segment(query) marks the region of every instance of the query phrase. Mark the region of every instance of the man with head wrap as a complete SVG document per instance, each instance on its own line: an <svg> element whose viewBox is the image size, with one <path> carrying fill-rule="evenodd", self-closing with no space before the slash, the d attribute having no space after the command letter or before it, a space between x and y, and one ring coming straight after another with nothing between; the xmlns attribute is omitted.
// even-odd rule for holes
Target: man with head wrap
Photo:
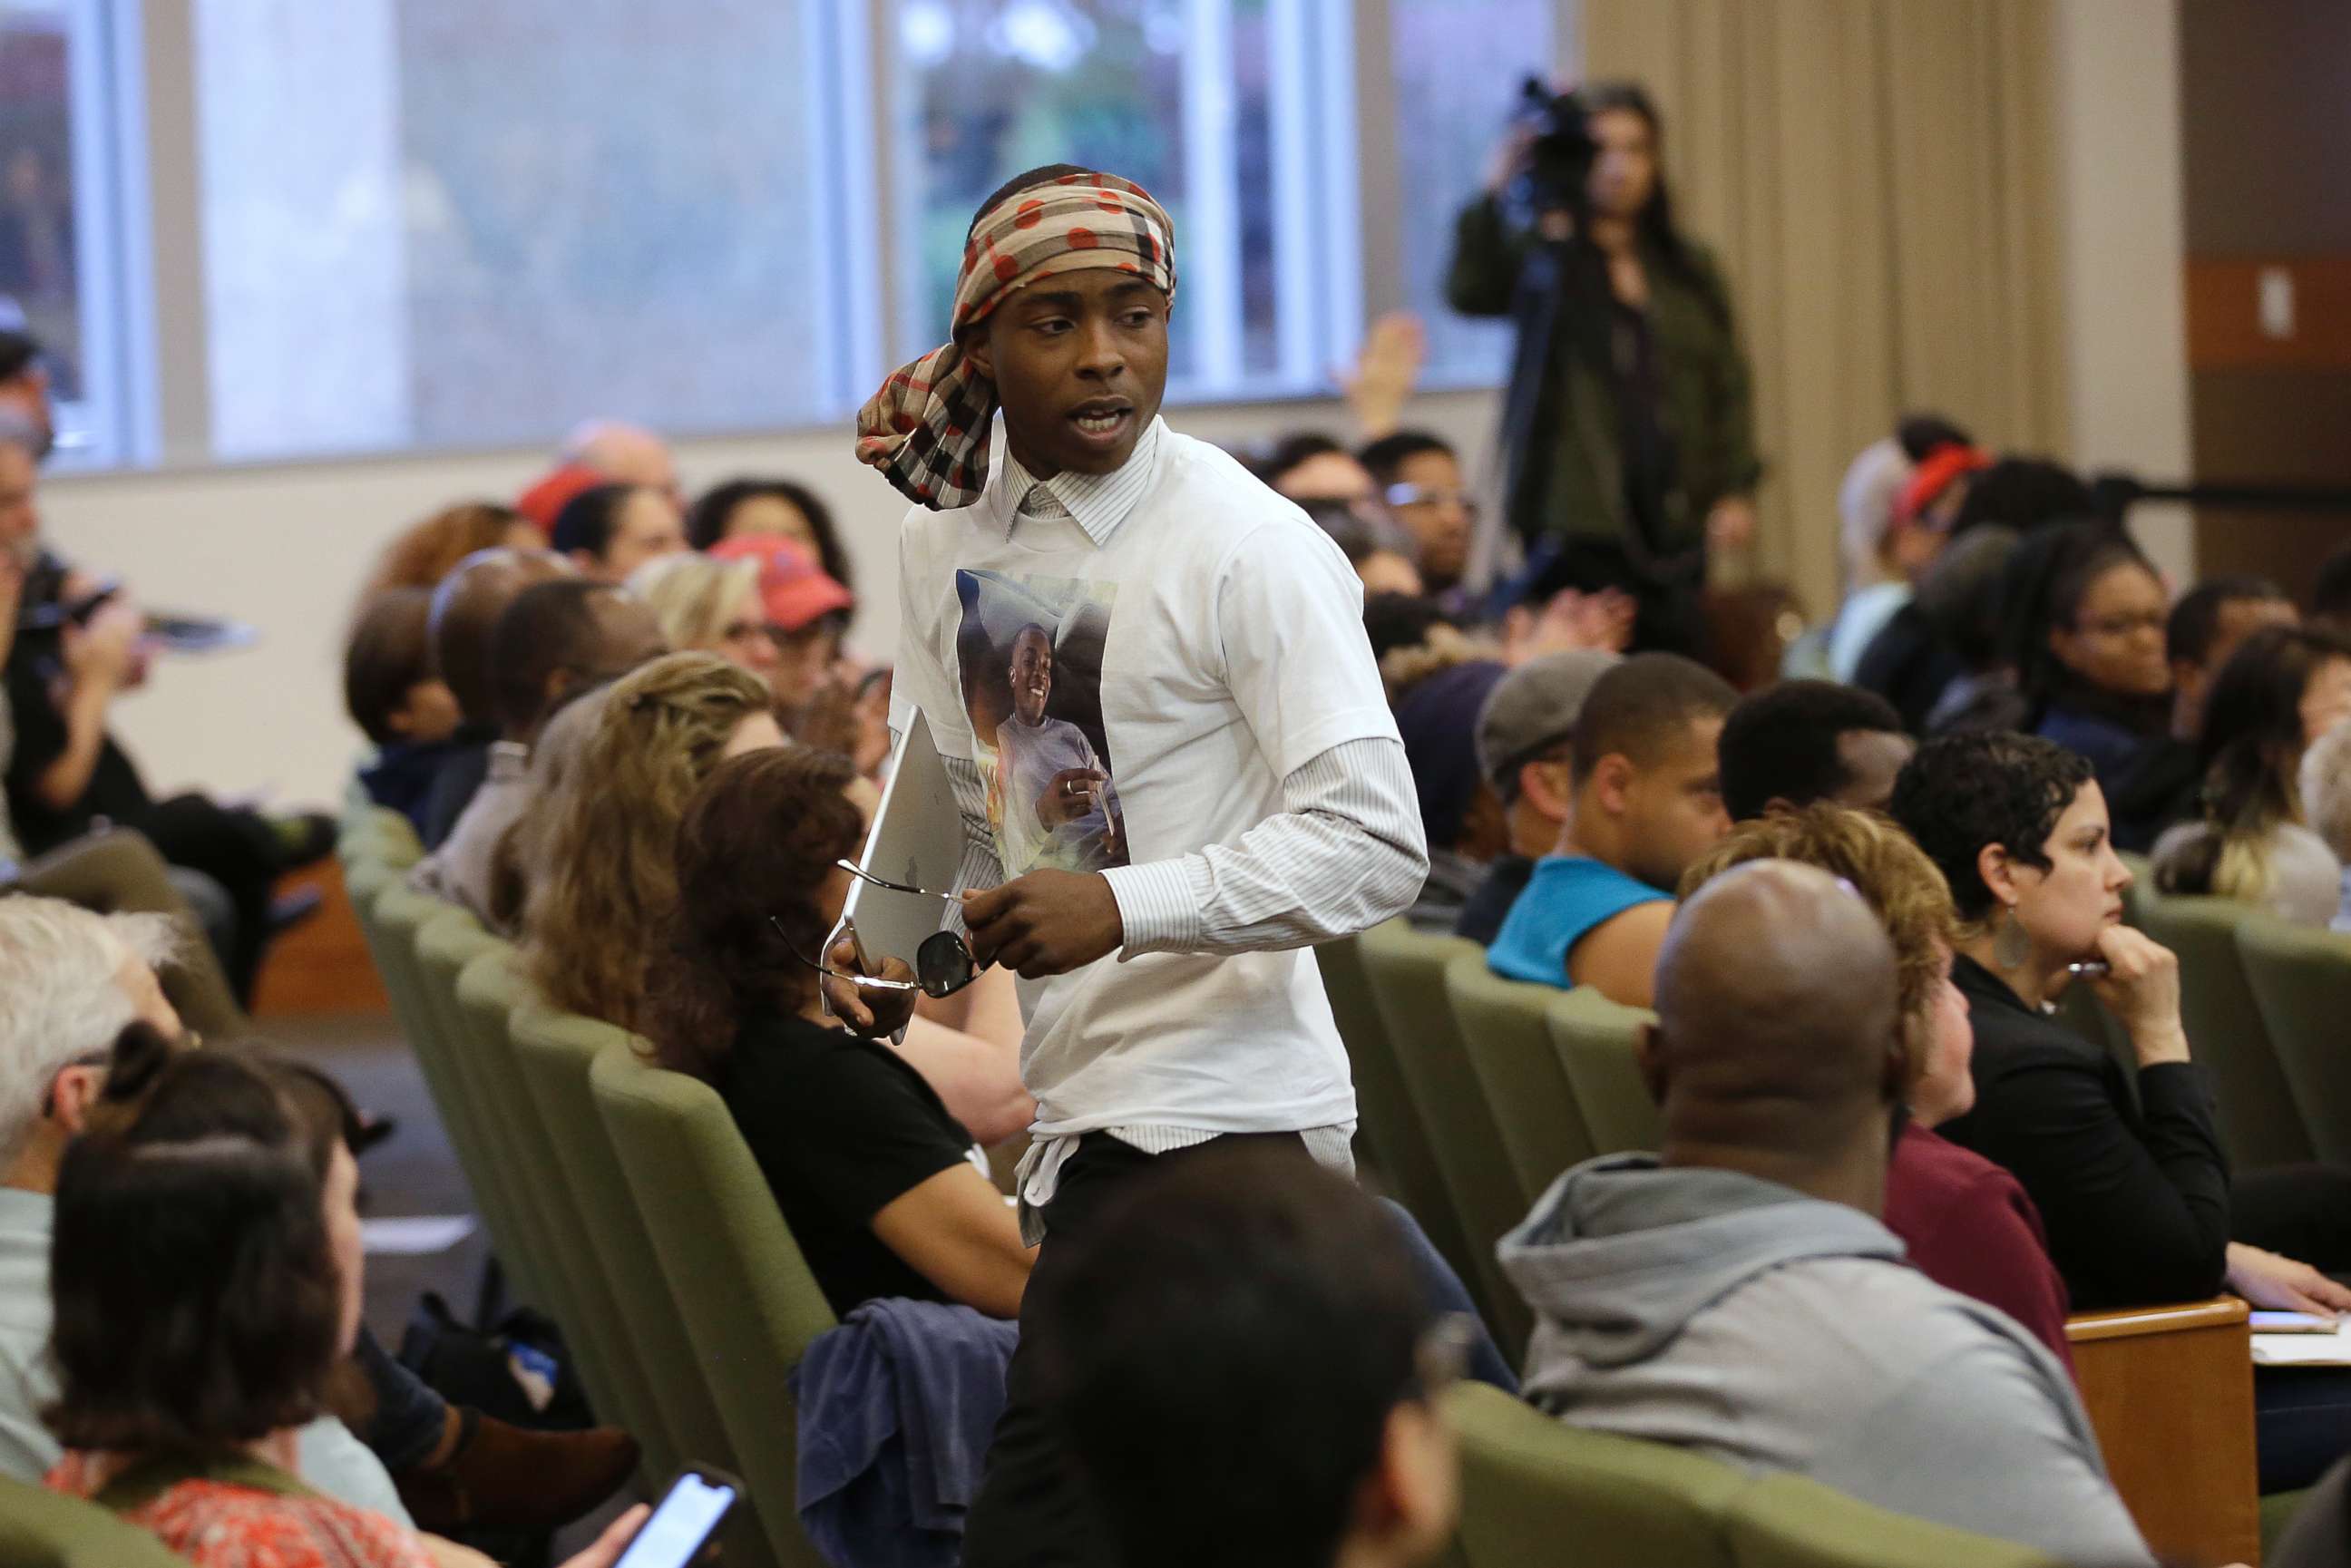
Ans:
<svg viewBox="0 0 2351 1568"><path fill-rule="evenodd" d="M1142 188L1113 176L1061 164L1019 176L988 199L975 220L956 284L953 341L893 375L858 418L858 455L915 502L901 538L902 639L893 689L893 728L923 714L955 780L967 833L958 915L976 955L1022 976L1024 1082L1040 1104L1032 1147L1019 1175L1024 1228L1043 1245L1028 1299L1050 1298L1067 1250L1105 1200L1141 1170L1227 1137L1253 1137L1344 1170L1355 1113L1348 1068L1308 946L1378 924L1409 904L1427 871L1414 786L1364 635L1357 576L1322 530L1215 447L1169 431L1160 420L1176 278L1172 223ZM1026 622L984 614L1006 583L1065 614L1102 621L1098 670L1078 664L1064 638L1049 687L1031 682L1031 714L1084 727L1096 758L1070 800L1116 800L1118 852L1103 870L1023 869L988 810L988 760L1006 714L1006 673ZM1023 1343L965 1545L968 1565L1098 1561L1105 1555L1081 1488L1045 1416L1045 1379L1033 1336ZM859 1033L887 1032L907 1016L907 996L835 978L825 983L830 1006ZM856 960L846 941L829 955L836 970ZM1006 451L990 451L1000 413Z"/></svg>

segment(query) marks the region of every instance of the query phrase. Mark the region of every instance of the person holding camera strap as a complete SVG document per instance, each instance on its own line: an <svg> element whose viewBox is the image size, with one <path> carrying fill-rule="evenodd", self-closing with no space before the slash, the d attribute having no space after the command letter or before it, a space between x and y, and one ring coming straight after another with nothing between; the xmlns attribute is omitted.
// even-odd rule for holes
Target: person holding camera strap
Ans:
<svg viewBox="0 0 2351 1568"><path fill-rule="evenodd" d="M1503 417L1504 513L1528 553L1525 584L1543 591L1622 589L1637 602L1633 649L1701 653L1705 639L1701 601L1708 548L1743 549L1753 538L1752 494L1762 469L1754 446L1750 373L1737 334L1728 289L1709 252L1677 231L1659 165L1660 118L1645 90L1631 83L1598 83L1562 95L1530 78L1524 109L1496 151L1487 187L1459 215L1447 295L1465 315L1511 317L1518 332Z"/></svg>

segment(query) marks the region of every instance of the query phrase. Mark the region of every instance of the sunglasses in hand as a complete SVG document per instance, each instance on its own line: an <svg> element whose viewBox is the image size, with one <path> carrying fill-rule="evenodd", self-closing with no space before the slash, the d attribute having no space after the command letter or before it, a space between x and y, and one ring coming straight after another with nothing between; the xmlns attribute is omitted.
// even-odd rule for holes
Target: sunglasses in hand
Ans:
<svg viewBox="0 0 2351 1568"><path fill-rule="evenodd" d="M975 980L981 968L962 938L952 931L942 930L926 938L916 949L914 981L894 980L837 970L790 946L794 957L821 974L867 989L894 992L914 991L939 999L958 992ZM956 903L952 895L939 894L873 875L844 859L836 861L836 867L867 883L892 892ZM780 935L784 927L771 916Z"/></svg>

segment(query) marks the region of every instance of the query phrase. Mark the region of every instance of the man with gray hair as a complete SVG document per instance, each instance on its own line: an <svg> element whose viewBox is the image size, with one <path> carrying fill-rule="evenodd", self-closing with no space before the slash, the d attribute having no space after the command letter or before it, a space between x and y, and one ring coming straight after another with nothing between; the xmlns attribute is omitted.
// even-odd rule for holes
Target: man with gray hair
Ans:
<svg viewBox="0 0 2351 1568"><path fill-rule="evenodd" d="M138 1021L175 1038L181 1022L157 983L155 968L169 960L179 940L169 922L156 915L99 915L59 901L16 895L0 899L0 1474L37 1483L60 1454L37 1414L59 1391L48 1348L53 1309L47 1282L56 1177L68 1144L81 1132L102 1091L112 1045L124 1030ZM301 1432L301 1467L304 1477L330 1496L407 1520L385 1468L338 1420L324 1416Z"/></svg>
<svg viewBox="0 0 2351 1568"><path fill-rule="evenodd" d="M156 915L99 915L57 900L0 896L0 1474L37 1483L61 1455L38 1414L59 1392L49 1344L53 1318L48 1270L56 1183L68 1144L83 1131L102 1092L114 1043L127 1028L141 1023L175 1040L184 1032L155 975L180 940L169 922ZM361 1331L353 1360L371 1403L366 1446L335 1416L324 1416L301 1429L298 1469L305 1481L335 1499L410 1523L412 1501L424 1529L466 1525L552 1528L588 1511L622 1482L636 1462L636 1446L617 1431L527 1433L470 1410L455 1409Z"/></svg>

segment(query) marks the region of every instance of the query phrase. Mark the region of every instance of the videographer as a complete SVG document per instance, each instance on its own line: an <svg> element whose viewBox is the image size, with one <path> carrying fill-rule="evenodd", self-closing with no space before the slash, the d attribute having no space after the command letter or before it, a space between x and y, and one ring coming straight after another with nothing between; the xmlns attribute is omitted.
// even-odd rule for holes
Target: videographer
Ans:
<svg viewBox="0 0 2351 1568"><path fill-rule="evenodd" d="M1701 606L1708 548L1743 549L1755 527L1751 498L1761 467L1754 448L1750 371L1736 333L1728 290L1709 253L1677 232L1659 164L1660 119L1646 93L1634 83L1596 83L1562 94L1530 78L1521 111L1493 155L1487 189L1460 214L1447 288L1449 302L1464 314L1512 317L1519 331L1504 414L1505 515L1529 552L1529 579L1544 590L1621 588L1637 601L1634 647L1698 653L1705 639Z"/></svg>

